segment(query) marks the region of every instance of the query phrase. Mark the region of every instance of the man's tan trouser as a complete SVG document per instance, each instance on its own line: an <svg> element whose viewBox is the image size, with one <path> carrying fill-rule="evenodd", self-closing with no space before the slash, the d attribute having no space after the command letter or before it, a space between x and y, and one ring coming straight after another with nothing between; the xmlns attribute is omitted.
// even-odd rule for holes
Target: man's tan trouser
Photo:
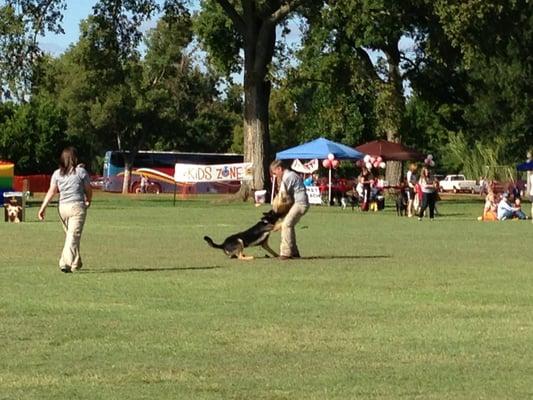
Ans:
<svg viewBox="0 0 533 400"><path fill-rule="evenodd" d="M77 202L73 203L60 204L59 209L60 218L66 235L64 246L59 263L59 267L62 268L69 267L73 269L77 269L81 268L82 264L80 253L80 244L81 236L86 217L86 206L82 203Z"/></svg>
<svg viewBox="0 0 533 400"><path fill-rule="evenodd" d="M283 220L281 232L280 255L291 257L299 254L298 248L296 243L295 226L301 218L309 209L309 205L304 205L296 203L295 202Z"/></svg>

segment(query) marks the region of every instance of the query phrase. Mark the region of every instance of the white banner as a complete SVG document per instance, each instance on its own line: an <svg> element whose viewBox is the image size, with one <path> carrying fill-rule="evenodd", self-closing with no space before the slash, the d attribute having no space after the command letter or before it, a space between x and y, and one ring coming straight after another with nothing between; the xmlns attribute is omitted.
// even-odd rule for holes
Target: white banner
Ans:
<svg viewBox="0 0 533 400"><path fill-rule="evenodd" d="M252 163L239 163L229 164L207 165L185 164L177 163L175 167L174 181L184 183L210 182L229 181L236 181L249 180L253 179Z"/></svg>
<svg viewBox="0 0 533 400"><path fill-rule="evenodd" d="M307 174L310 174L316 171L319 167L319 163L318 159L314 159L304 164L298 159L295 159L292 164L291 167L294 171Z"/></svg>
<svg viewBox="0 0 533 400"><path fill-rule="evenodd" d="M322 201L320 193L319 187L315 186L309 186L305 188L308 196L309 203L312 204L318 204L318 205L322 204Z"/></svg>

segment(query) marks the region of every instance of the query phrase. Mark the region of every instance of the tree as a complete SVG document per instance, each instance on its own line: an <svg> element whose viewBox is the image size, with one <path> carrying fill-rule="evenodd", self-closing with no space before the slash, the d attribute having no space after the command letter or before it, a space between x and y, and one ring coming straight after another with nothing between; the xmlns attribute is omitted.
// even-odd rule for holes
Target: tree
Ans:
<svg viewBox="0 0 533 400"><path fill-rule="evenodd" d="M20 174L37 173L51 173L57 166L57 158L67 141L65 136L66 124L65 118L53 100L49 98L34 98L29 102L10 107L9 116L0 121L0 158L16 161L16 172Z"/></svg>
<svg viewBox="0 0 533 400"><path fill-rule="evenodd" d="M417 0L399 2L391 0L347 0L330 3L330 7L326 8L323 13L307 15L307 20L309 25L308 36L314 46L318 44L311 39L317 29L326 42L322 45L326 54L336 54L336 66L348 66L347 60L358 63L358 68L351 67L345 68L345 72L357 74L359 79L365 79L367 86L375 89L376 134L394 142L401 142L404 125L405 107L404 85L410 70L418 68L417 62L409 58L400 46L400 39L407 37L422 39L416 36L419 28L424 26L427 10L421 2ZM399 162L387 162L387 180L395 185L399 180L402 166ZM345 82L341 82L345 88L348 81L345 77ZM377 61L372 59L377 51Z"/></svg>
<svg viewBox="0 0 533 400"><path fill-rule="evenodd" d="M42 55L37 40L39 35L43 35L47 31L58 33L63 32L61 25L62 12L65 8L64 0L4 0L0 8L0 99L15 99L19 101L27 100L32 90L32 79L33 67Z"/></svg>
<svg viewBox="0 0 533 400"><path fill-rule="evenodd" d="M428 134L425 142L433 142L433 146L440 149L443 163L458 171L472 172L480 170L479 164L484 162L488 166L512 164L533 144L532 87L533 62L529 50L533 45L533 12L527 1L495 0L480 2L472 0L460 1L441 0L434 2L427 2L434 22L428 36L424 50L429 56L419 70L410 76L414 94L419 98L418 104L424 103L434 113L435 119L448 134L436 140L437 136L430 137L431 128L426 130Z"/></svg>
<svg viewBox="0 0 533 400"><path fill-rule="evenodd" d="M320 3L316 1L294 0L243 0L239 1L221 0L203 0L201 4L202 9L197 22L197 31L214 64L228 73L238 71L241 62L239 50L243 49L244 57L242 68L244 72L244 152L245 160L254 164L254 176L252 186L245 185L241 186L241 193L245 199L251 189L263 189L269 181L269 170L268 165L270 157L269 110L269 102L271 91L271 83L268 75L276 47L276 27L287 19L290 14L306 4Z"/></svg>
<svg viewBox="0 0 533 400"><path fill-rule="evenodd" d="M63 55L58 62L60 72L56 76L59 100L66 111L69 123L69 134L81 141L91 138L101 151L107 148L117 148L125 152L125 164L131 167L138 150L143 148L174 149L185 151L225 151L230 147L232 130L235 123L235 115L228 110L216 87L220 77L209 70L205 72L193 63L195 55L187 48L192 40L190 15L186 11L172 16L164 15L146 35L146 53L143 60L134 53L125 59L121 58L117 46L113 44L114 30L109 28L93 15L81 24L82 34L78 43ZM123 191L127 190L130 186L126 175Z"/></svg>
<svg viewBox="0 0 533 400"><path fill-rule="evenodd" d="M352 42L342 35L331 34L331 27L324 23L314 22L309 24L304 36L303 46L296 53L298 63L289 71L286 86L295 104L300 124L301 140L305 141L322 136L351 146L374 137L376 127L375 106L375 86L372 81L366 79L361 64L353 50ZM310 18L317 17L313 14Z"/></svg>
<svg viewBox="0 0 533 400"><path fill-rule="evenodd" d="M191 21L188 13L183 12L171 19L165 17L159 21L155 29L150 31L146 39L147 51L143 64L146 84L145 89L151 92L154 97L159 99L157 107L161 124L158 134L157 147L178 149L184 151L195 151L208 152L227 151L231 145L231 139L235 116L226 106L226 102L221 97L217 85L220 78L211 68L203 72L194 61L194 50L186 49L192 40Z"/></svg>

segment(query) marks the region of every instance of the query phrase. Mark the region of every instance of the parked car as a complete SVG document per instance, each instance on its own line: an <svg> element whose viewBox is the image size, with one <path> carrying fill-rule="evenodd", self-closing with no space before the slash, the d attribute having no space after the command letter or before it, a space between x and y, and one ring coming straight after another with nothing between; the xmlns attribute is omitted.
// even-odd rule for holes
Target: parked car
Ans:
<svg viewBox="0 0 533 400"><path fill-rule="evenodd" d="M100 176L96 176L96 175L90 177L90 184L93 189L101 190L103 188L104 182L104 178Z"/></svg>
<svg viewBox="0 0 533 400"><path fill-rule="evenodd" d="M454 193L462 192L479 193L480 187L475 180L467 180L464 175L460 174L456 174L454 175L448 175L444 177L444 179L440 180L440 190L443 192L447 191L451 191Z"/></svg>

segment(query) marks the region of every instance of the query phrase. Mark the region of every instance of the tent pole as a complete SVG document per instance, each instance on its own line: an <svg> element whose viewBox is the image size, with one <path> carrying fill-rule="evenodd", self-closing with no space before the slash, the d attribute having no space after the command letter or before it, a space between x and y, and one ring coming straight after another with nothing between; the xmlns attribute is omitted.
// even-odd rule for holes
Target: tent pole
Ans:
<svg viewBox="0 0 533 400"><path fill-rule="evenodd" d="M332 177L331 168L328 169L329 173L329 177L328 192L328 206L331 206L331 195Z"/></svg>

